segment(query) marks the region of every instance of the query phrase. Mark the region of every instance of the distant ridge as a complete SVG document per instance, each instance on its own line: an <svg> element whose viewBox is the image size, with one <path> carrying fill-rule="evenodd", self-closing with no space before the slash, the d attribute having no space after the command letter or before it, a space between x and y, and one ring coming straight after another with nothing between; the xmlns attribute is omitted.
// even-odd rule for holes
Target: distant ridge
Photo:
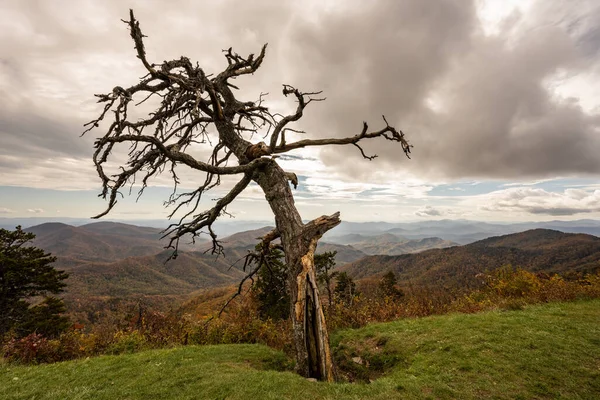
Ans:
<svg viewBox="0 0 600 400"><path fill-rule="evenodd" d="M493 236L504 235L539 228L556 230L567 233L583 233L600 236L600 220L589 220L533 222L493 223L480 221L462 220L450 220L446 219L401 223L375 223L371 222L367 223L342 222L339 226L327 233L324 237L324 241L346 244L351 244L348 239L353 237L348 235L375 236L383 234L393 234L408 239L420 239L430 237L436 237L461 244L467 244Z"/></svg>
<svg viewBox="0 0 600 400"><path fill-rule="evenodd" d="M162 250L166 244L159 241L161 229L155 228L147 228L109 222L102 222L76 227L61 223L46 223L28 228L25 230L36 234L33 244L59 257L58 263L59 267L64 261L72 264L76 260L82 261L109 262L133 256L140 256L153 254Z"/></svg>
<svg viewBox="0 0 600 400"><path fill-rule="evenodd" d="M325 241L329 240L334 243L350 245L356 249L368 255L397 255L420 252L431 249L449 247L458 245L458 243L442 239L438 237L428 237L416 239L409 239L386 231L386 232L378 235L368 236L357 234L349 234L338 237L331 237Z"/></svg>
<svg viewBox="0 0 600 400"><path fill-rule="evenodd" d="M600 237L584 234L574 234L545 229L536 229L518 233L493 237L466 245L397 256L369 256L340 268L356 278L380 276L389 271L395 272L401 283L409 283L423 285L438 285L449 288L458 288L477 284L476 275L508 264L537 272L571 274L596 272L600 270Z"/></svg>
<svg viewBox="0 0 600 400"><path fill-rule="evenodd" d="M460 219L456 220L442 219L407 222L352 222L344 221L334 229L328 232L323 238L326 242L342 244L351 244L338 239L342 236L352 234L358 234L362 236L373 236L389 233L409 239L420 239L430 237L436 237L461 244L467 244L493 236L515 233L537 228L557 230L568 233L583 233L600 236L600 220L586 219L562 221L558 220L542 222L490 222ZM0 228L12 229L19 224L25 228L49 222L58 222L76 226L87 225L91 222L90 218L40 217L14 218L0 217ZM222 238L240 232L258 229L266 226L273 225L273 221L249 221L224 218L217 221L214 228L216 233ZM112 220L127 225L152 227L163 229L168 226L169 221L165 219L145 219L141 220Z"/></svg>
<svg viewBox="0 0 600 400"><path fill-rule="evenodd" d="M143 295L184 295L199 289L229 285L238 282L246 274L241 270L244 256L255 247L260 237L274 228L268 227L234 234L220 239L226 255L217 257L210 252L211 247L202 236L196 245L181 245L177 258L166 262L173 250L165 250L166 240L161 241L162 230L158 228L144 227L112 222L98 222L77 227L61 223L46 223L26 229L37 235L33 244L57 256L56 267L65 270L70 274L66 296L71 298L85 296L108 296L123 297ZM338 262L354 261L367 255L349 246L335 245L322 245L318 251L338 251Z"/></svg>
<svg viewBox="0 0 600 400"><path fill-rule="evenodd" d="M271 225L263 228L236 233L230 236L220 239L220 242L226 251L231 250L242 252L253 251L255 247L259 242L261 237L274 229ZM321 253L329 251L337 251L336 260L337 264L340 265L357 260L368 255L352 246L324 242L320 241L317 248L317 253ZM208 243L199 247L204 251L211 249L211 244Z"/></svg>
<svg viewBox="0 0 600 400"><path fill-rule="evenodd" d="M117 222L107 222L103 221L83 225L78 228L97 233L115 235L124 236L145 237L151 239L159 239L162 235L162 229L153 227L149 227L133 225Z"/></svg>
<svg viewBox="0 0 600 400"><path fill-rule="evenodd" d="M583 243L593 243L600 242L600 238L591 235L585 234L566 233L556 230L538 228L522 232L506 235L491 237L472 244L478 246L505 247L512 247L527 250L551 250L557 247L580 246Z"/></svg>
<svg viewBox="0 0 600 400"><path fill-rule="evenodd" d="M168 241L159 239L163 236L161 228L144 227L114 222L98 222L77 227L61 223L44 223L25 230L36 234L33 244L57 256L56 267L67 271L70 275L67 281L66 298L75 298L86 296L110 296L123 297L145 295L182 295L201 288L228 285L241 279L245 274L240 268L243 263L235 263L246 254L246 249L233 249L227 252L227 257L219 257L199 251L205 239L199 238L196 247L182 243L177 258L166 263L173 251L164 248Z"/></svg>
<svg viewBox="0 0 600 400"><path fill-rule="evenodd" d="M244 274L239 261L255 246L259 238L273 228L269 227L238 233L221 239L225 247L226 259L202 252L209 248L206 243L198 243L194 246L183 245L176 260L165 263L172 251L164 249L166 242L160 241L161 229L111 222L98 222L77 227L61 223L46 223L26 229L37 235L34 244L58 256L57 267L70 273L68 295L127 296L138 294L184 294L203 288L227 285L238 281ZM584 234L571 234L545 229L535 229L523 232L491 237L468 245L422 251L416 254L367 256L358 244L350 245L331 243L321 240L317 252L338 251L337 263L355 278L379 277L390 270L396 272L401 283L433 284L457 288L476 284L475 274L507 264L523 267L533 271L555 272L571 274L597 271L600 267L600 238ZM401 251L420 251L429 246L445 246L454 244L439 238L407 239L388 232L380 235L355 235L351 237L378 249L372 251L396 251L395 246L406 246Z"/></svg>

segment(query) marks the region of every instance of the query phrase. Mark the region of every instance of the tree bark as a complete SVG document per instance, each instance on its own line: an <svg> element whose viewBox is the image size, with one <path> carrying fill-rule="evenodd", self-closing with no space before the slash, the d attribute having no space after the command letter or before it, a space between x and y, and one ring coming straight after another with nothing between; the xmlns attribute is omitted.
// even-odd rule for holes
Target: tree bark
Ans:
<svg viewBox="0 0 600 400"><path fill-rule="evenodd" d="M300 375L326 381L334 381L334 367L329 344L329 337L318 291L314 259L314 253L319 239L328 230L340 223L339 213L329 216L323 216L304 225L295 206L293 196L285 173L274 160L257 174L255 180L262 188L275 216L276 226L280 234L288 268L288 280L290 292L293 334L296 356L296 370Z"/></svg>

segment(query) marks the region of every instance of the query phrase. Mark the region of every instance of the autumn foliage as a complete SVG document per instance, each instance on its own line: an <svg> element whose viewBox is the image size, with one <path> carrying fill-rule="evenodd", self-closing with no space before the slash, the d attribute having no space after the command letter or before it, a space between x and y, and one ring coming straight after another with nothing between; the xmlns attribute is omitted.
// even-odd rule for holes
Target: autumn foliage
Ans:
<svg viewBox="0 0 600 400"><path fill-rule="evenodd" d="M220 289L205 293L200 302L192 301L178 309L166 312L154 311L150 308L132 305L115 308L113 318L100 320L90 326L75 325L55 339L50 339L36 333L20 338L15 337L5 341L2 350L5 360L27 363L53 362L102 354L120 354L155 348L193 344L261 343L292 354L289 319L274 319L261 312L261 303L255 292L248 287L245 295L237 298L219 318L211 318L219 310L213 298L221 299L228 296ZM479 288L465 293L452 293L443 289L430 287L398 287L390 274L381 278L358 281L352 299L345 296L335 296L332 306L325 307L330 329L357 328L373 322L385 322L403 318L412 318L453 312L472 313L488 310L519 310L529 304L596 298L600 298L600 274L592 274L569 279L556 275L530 272L520 268L506 266L476 277L480 282ZM354 283L343 281L344 286Z"/></svg>

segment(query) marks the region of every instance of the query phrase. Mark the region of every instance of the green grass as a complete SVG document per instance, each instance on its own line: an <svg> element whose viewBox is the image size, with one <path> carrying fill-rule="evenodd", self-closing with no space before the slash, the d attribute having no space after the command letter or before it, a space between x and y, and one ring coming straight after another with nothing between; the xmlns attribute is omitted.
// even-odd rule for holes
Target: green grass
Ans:
<svg viewBox="0 0 600 400"><path fill-rule="evenodd" d="M334 345L348 353L360 354L381 364L391 360L396 364L384 376L370 384L331 384L310 382L288 371L278 371L286 362L282 354L264 346L252 345L193 346L171 349L148 351L130 355L110 356L39 366L0 365L0 399L312 399L342 398L355 399L478 399L482 398L505 399L600 399L600 300L569 303L559 303L527 307L522 311L491 312L472 315L457 314L371 325L363 329L338 332L333 338Z"/></svg>

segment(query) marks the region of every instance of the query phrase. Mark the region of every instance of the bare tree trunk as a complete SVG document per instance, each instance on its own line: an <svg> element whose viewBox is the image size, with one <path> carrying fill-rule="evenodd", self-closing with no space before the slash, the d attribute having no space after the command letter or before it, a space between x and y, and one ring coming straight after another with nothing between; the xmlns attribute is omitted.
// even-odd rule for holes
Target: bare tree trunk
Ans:
<svg viewBox="0 0 600 400"><path fill-rule="evenodd" d="M319 239L328 230L340 223L339 213L318 218L304 225L295 206L285 172L274 161L254 178L262 188L275 215L276 225L280 235L286 258L292 311L293 337L296 353L296 370L300 375L327 381L334 381L334 367L330 350L328 333L319 295L314 262L314 253Z"/></svg>

